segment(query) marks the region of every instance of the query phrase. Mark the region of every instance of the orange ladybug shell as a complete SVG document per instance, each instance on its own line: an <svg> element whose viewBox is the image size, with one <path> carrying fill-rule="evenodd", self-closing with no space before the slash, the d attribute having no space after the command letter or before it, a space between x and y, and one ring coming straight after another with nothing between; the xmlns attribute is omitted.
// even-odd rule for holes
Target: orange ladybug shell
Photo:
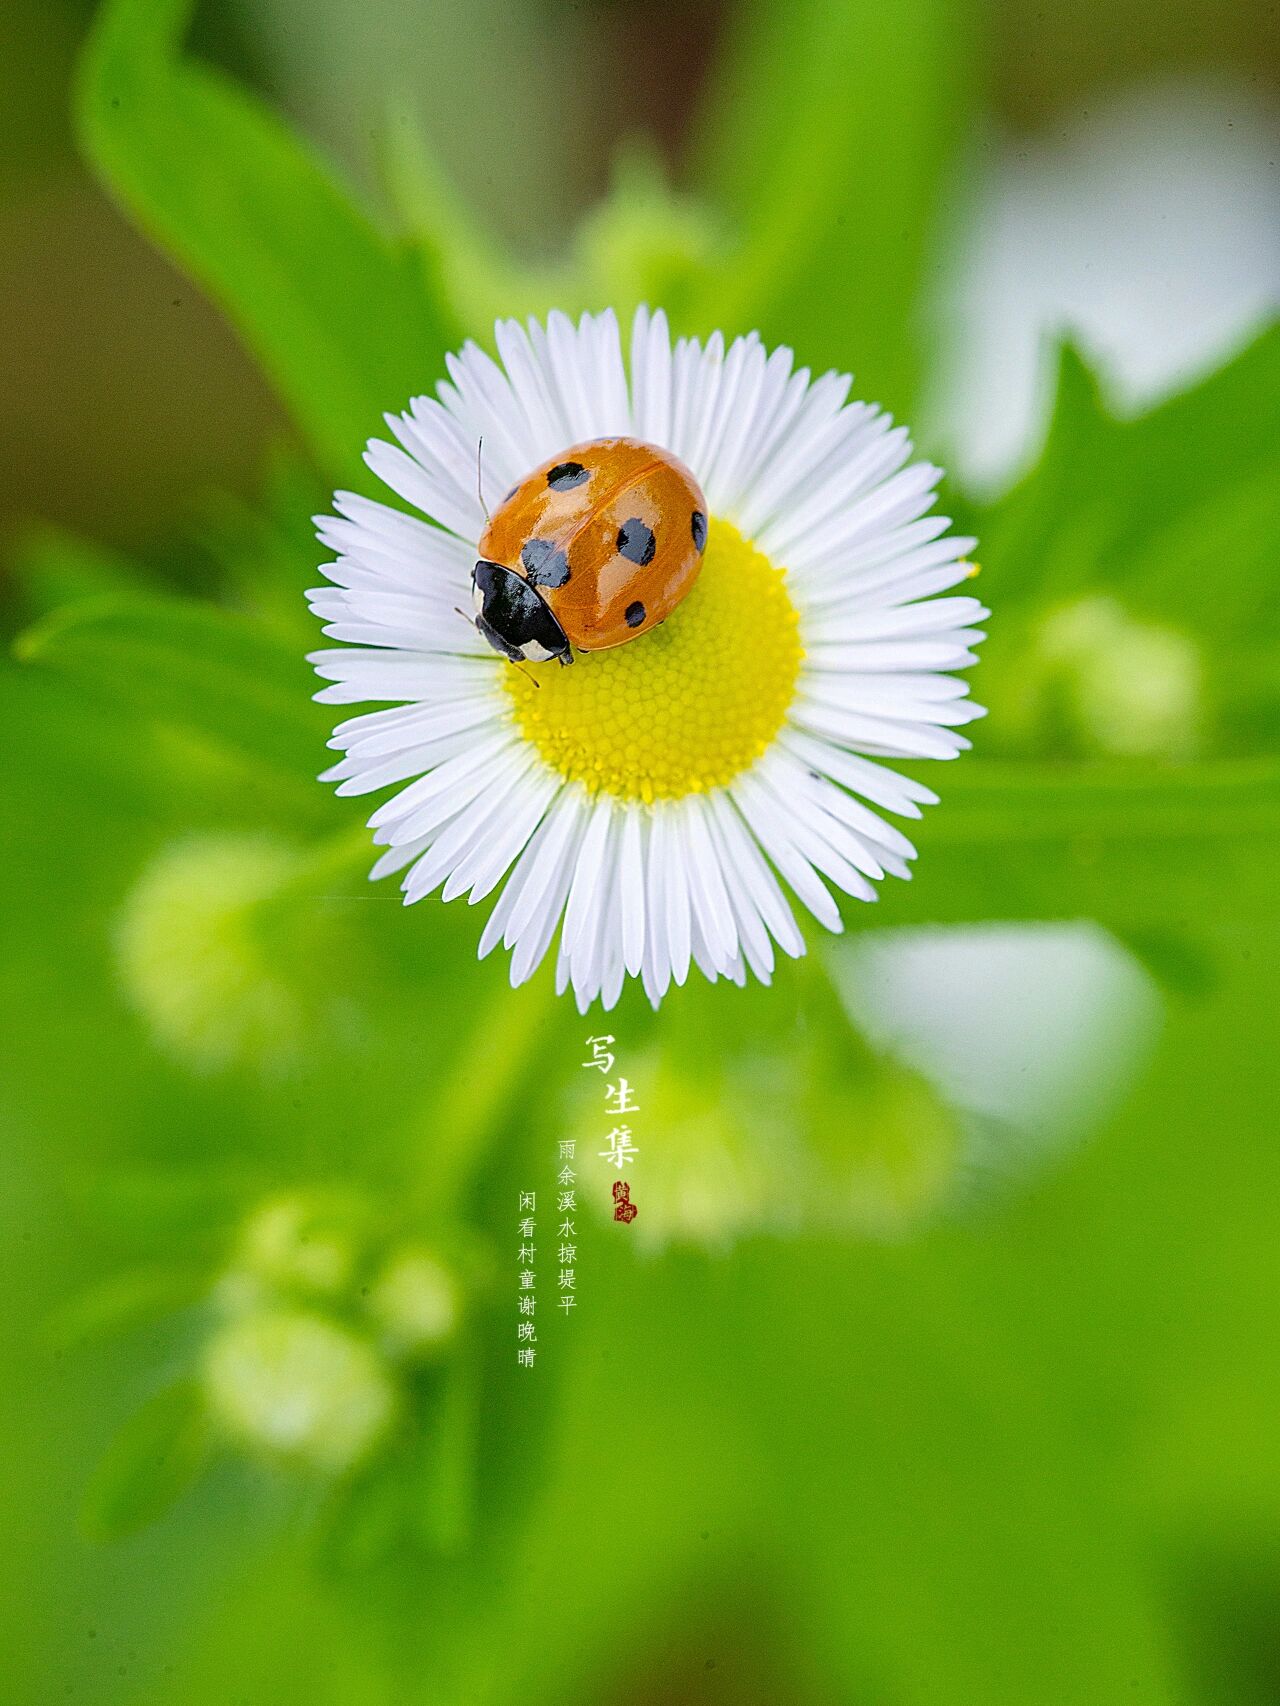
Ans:
<svg viewBox="0 0 1280 1706"><path fill-rule="evenodd" d="M632 438L608 437L576 445L546 462L515 487L492 516L479 543L480 557L510 569L536 587L574 647L584 651L607 650L639 636L663 621L687 594L700 571L707 530L706 502L691 472L669 453Z"/></svg>

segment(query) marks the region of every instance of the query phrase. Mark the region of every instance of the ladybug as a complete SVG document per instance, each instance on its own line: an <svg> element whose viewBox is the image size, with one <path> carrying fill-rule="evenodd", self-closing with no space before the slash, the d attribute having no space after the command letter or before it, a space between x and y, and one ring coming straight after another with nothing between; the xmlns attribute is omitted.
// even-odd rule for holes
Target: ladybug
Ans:
<svg viewBox="0 0 1280 1706"><path fill-rule="evenodd" d="M513 661L572 660L572 647L587 652L611 649L642 635L664 621L688 593L700 571L707 535L706 502L691 472L668 452L629 437L608 437L576 445L541 466L515 486L488 521L472 576L476 627L495 650Z"/></svg>

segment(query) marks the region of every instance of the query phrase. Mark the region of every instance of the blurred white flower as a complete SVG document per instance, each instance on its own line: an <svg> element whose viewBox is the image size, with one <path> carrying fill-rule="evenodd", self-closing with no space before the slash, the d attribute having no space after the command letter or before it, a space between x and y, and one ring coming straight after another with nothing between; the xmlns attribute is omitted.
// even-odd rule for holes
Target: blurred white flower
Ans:
<svg viewBox="0 0 1280 1706"><path fill-rule="evenodd" d="M400 1394L373 1345L344 1326L311 1311L278 1307L259 1309L227 1321L210 1340L204 1356L203 1379L209 1410L230 1437L253 1451L335 1474L356 1466L382 1438L396 1413Z"/></svg>
<svg viewBox="0 0 1280 1706"><path fill-rule="evenodd" d="M255 1210L243 1228L233 1266L223 1285L247 1284L252 1293L270 1289L286 1294L336 1295L351 1283L357 1254L352 1207L314 1193L287 1193L270 1199Z"/></svg>
<svg viewBox="0 0 1280 1706"><path fill-rule="evenodd" d="M986 485L1008 476L1034 444L1043 420L1053 338L1069 330L1099 367L1120 407L1145 405L1213 366L1280 307L1280 197L1276 196L1280 115L1249 90L1230 84L1182 83L1132 92L1075 117L1049 137L1005 145L964 238L944 312L955 336L951 363L937 406L938 426L959 474Z"/></svg>
<svg viewBox="0 0 1280 1706"><path fill-rule="evenodd" d="M162 850L145 870L126 901L116 940L118 970L126 993L164 1046L190 1064L209 1071L239 1063L263 1064L290 1052L301 1040L304 1018L297 996L279 974L257 928L258 907L271 899L297 868L295 851L268 836L243 833L194 837Z"/></svg>
<svg viewBox="0 0 1280 1706"><path fill-rule="evenodd" d="M461 1297L456 1274L432 1251L424 1247L414 1246L400 1249L390 1257L372 1287L367 1302L368 1313L390 1353L421 1357L442 1348L455 1335L461 1311Z"/></svg>
<svg viewBox="0 0 1280 1706"><path fill-rule="evenodd" d="M1094 596L1053 610L1041 624L1030 655L1040 677L1029 685L1028 699L1057 694L1072 726L1089 749L1114 757L1169 759L1186 758L1196 747L1202 717L1203 671L1200 653L1190 636L1168 626L1138 621L1112 599ZM1027 706L1033 716L1038 706Z"/></svg>
<svg viewBox="0 0 1280 1706"><path fill-rule="evenodd" d="M952 1107L980 1118L970 1131L989 1134L985 1154L971 1147L969 1161L978 1173L1008 1176L1043 1155L1077 1140L1117 1103L1148 1053L1158 1022L1160 999L1137 960L1100 927L1088 924L992 924L965 928L877 931L852 944L844 964L851 1007L870 1038L927 1076Z"/></svg>

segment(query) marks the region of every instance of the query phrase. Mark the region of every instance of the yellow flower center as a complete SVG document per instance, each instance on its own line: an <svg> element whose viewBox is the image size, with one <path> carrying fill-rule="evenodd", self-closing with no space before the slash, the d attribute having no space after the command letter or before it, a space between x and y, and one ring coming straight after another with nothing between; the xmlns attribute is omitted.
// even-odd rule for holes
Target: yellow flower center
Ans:
<svg viewBox="0 0 1280 1706"><path fill-rule="evenodd" d="M512 667L504 672L518 727L548 765L567 780L622 799L649 801L708 791L729 782L765 752L780 727L792 699L802 658L797 613L787 592L783 574L729 522L712 519L701 574L689 594L664 623L636 640L597 654L575 652L573 666L535 665L527 675Z"/></svg>

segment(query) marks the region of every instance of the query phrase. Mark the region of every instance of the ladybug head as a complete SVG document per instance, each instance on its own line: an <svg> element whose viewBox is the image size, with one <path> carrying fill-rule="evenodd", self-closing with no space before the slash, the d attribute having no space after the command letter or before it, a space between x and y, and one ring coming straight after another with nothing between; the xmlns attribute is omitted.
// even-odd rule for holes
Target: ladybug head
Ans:
<svg viewBox="0 0 1280 1706"><path fill-rule="evenodd" d="M473 598L476 628L496 651L515 662L535 662L557 657L564 663L572 661L571 646L562 626L534 586L513 571L497 563L481 559L473 569Z"/></svg>

